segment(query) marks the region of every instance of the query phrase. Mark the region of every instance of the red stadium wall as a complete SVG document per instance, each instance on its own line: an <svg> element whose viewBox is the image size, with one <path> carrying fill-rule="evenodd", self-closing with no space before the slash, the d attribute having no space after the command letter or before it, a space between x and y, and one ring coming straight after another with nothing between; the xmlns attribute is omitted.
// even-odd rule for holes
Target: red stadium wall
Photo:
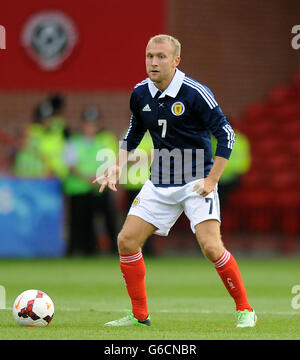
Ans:
<svg viewBox="0 0 300 360"><path fill-rule="evenodd" d="M129 91L138 79L143 79L145 75L144 64L144 48L149 37L165 30L165 1L155 0L151 1L151 7L155 13L149 10L148 3L139 0L123 1L110 1L88 0L81 2L72 1L34 0L23 2L14 0L1 4L0 23L5 26L7 34L7 49L0 54L0 67L1 71L0 90L44 90L60 89L69 91L122 90ZM70 28L66 32L68 36L68 48L64 51L70 51L69 56L58 66L53 71L45 70L28 53L24 44L24 36L30 37L30 30L26 32L30 22L42 15L48 14L54 11L58 12L70 20ZM74 37L75 43L72 49L71 42Z"/></svg>
<svg viewBox="0 0 300 360"><path fill-rule="evenodd" d="M0 50L0 126L5 122L8 131L15 132L21 123L30 119L33 106L49 91L58 90L66 90L67 98L66 114L72 126L78 123L78 113L85 103L95 102L101 107L104 125L109 126L119 134L128 125L128 97L133 85L145 78L144 61L144 46L149 36L159 32L169 32L179 38L183 44L181 69L210 87L214 92L225 113L237 117L249 103L260 101L274 85L289 83L300 62L300 50L294 50L291 45L292 36L291 31L293 25L299 23L300 2L295 0L286 1L278 0L272 2L272 7L267 3L256 0L249 2L214 0L208 1L154 0L149 8L148 2L134 0L127 2L120 1L108 2L97 0L86 0L83 7L80 2L51 0L29 0L23 3L15 0L1 4L0 24L5 26L7 38L7 50ZM78 41L70 55L56 71L44 71L28 55L20 43L21 29L31 15L46 9L66 12L74 22L78 33Z"/></svg>

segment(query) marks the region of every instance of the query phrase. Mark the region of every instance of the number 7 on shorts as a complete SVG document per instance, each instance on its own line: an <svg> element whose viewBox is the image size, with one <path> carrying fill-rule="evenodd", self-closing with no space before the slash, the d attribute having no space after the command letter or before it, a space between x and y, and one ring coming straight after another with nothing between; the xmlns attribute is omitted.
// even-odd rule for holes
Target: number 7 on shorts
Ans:
<svg viewBox="0 0 300 360"><path fill-rule="evenodd" d="M206 203L210 203L209 210L209 215L211 215L213 210L213 199L211 198L205 198Z"/></svg>

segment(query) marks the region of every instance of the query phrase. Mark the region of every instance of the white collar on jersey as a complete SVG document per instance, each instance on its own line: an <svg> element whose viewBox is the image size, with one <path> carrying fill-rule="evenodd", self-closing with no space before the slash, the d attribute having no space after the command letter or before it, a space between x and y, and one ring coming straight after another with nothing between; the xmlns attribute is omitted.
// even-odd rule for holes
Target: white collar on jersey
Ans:
<svg viewBox="0 0 300 360"><path fill-rule="evenodd" d="M184 79L185 75L183 72L176 68L176 70L173 78L166 90L159 96L159 98L163 98L167 95L174 98L176 97L180 89ZM154 98L156 94L159 90L150 79L149 77L148 80L148 87L151 94L153 98Z"/></svg>

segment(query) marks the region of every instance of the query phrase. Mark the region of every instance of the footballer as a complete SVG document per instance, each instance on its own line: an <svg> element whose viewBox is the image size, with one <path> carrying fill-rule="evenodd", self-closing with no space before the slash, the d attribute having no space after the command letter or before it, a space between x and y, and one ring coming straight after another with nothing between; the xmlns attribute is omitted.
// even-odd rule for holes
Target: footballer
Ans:
<svg viewBox="0 0 300 360"><path fill-rule="evenodd" d="M103 191L106 186L113 191L117 191L116 184L120 178L122 170L128 159L129 154L138 146L146 131L150 132L157 155L176 153L178 158L169 157L169 166L164 166L164 161L155 157L151 166L151 176L145 183L129 211L121 231L118 236L118 246L120 258L120 265L132 306L132 311L120 319L107 322L105 326L150 326L150 321L145 282L146 269L142 252L143 245L149 236L156 234L166 236L183 211L189 220L193 231L205 257L212 263L235 304L237 327L254 327L257 320L255 312L248 300L246 291L235 257L225 248L221 239L220 226L220 212L217 185L230 156L234 144L235 134L210 89L179 70L181 45L178 40L169 35L161 34L151 38L146 47L146 71L149 77L136 85L131 95L130 102L131 116L128 130L122 142L116 161L105 174L93 181L101 184L99 192ZM213 158L211 143L211 133L217 140L217 148ZM186 150L190 151L189 161L186 160Z"/></svg>

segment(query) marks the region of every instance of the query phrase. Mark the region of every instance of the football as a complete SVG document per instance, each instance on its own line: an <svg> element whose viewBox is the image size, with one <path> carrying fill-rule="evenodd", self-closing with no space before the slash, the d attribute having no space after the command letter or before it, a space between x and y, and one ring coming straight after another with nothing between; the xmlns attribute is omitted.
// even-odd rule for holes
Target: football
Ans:
<svg viewBox="0 0 300 360"><path fill-rule="evenodd" d="M13 307L13 316L17 323L22 326L29 326L33 327L36 326L40 327L44 327L48 325L52 319L54 314L54 305L51 299L47 294L42 291L38 290L26 290L19 295L15 300Z"/></svg>

